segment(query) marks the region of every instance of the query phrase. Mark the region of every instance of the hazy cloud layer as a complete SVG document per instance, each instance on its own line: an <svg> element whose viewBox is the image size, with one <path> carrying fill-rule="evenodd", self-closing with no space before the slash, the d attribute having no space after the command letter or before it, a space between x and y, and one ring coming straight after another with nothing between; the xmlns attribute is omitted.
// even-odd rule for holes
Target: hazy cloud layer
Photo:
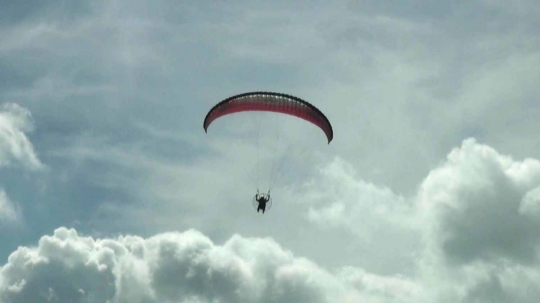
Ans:
<svg viewBox="0 0 540 303"><path fill-rule="evenodd" d="M257 302L317 300L324 302L534 302L538 295L538 257L540 205L539 163L540 96L540 9L535 0L446 2L407 0L396 3L377 1L199 1L189 5L175 1L7 1L0 6L0 241L2 301L11 302L168 302L210 300ZM332 121L336 138L327 146L320 131L307 123L275 115L276 119L260 123L259 116L237 115L222 118L205 134L201 122L210 107L230 95L255 90L272 90L296 95L313 103ZM255 214L250 202L257 188L265 190L273 172L271 159L282 157L275 150L276 128L292 146L272 188L273 209L264 215ZM270 133L258 139L257 124ZM163 232L170 230L192 231L180 234Z"/></svg>

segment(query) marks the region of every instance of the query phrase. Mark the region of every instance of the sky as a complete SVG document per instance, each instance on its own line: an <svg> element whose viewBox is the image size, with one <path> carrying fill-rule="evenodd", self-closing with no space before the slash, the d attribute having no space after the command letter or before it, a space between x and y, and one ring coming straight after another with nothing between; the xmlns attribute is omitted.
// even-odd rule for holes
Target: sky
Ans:
<svg viewBox="0 0 540 303"><path fill-rule="evenodd" d="M0 303L66 302L149 303L364 302L383 303L412 302L536 302L540 294L540 98L540 9L535 0L500 1L484 0L456 1L330 1L141 1L17 1L7 0L0 3ZM334 140L328 145L323 133L309 123L282 115L240 113L219 119L205 133L201 124L210 107L229 96L251 91L273 91L297 96L317 106L333 124ZM252 209L252 198L258 188L264 191L271 187L273 207L263 215Z"/></svg>

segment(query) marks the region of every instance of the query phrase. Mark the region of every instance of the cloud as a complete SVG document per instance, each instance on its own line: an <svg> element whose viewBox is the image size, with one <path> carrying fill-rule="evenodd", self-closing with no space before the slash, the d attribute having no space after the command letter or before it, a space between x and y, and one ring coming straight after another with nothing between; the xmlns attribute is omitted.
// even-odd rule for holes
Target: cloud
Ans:
<svg viewBox="0 0 540 303"><path fill-rule="evenodd" d="M540 183L540 161L534 159L516 160L509 156L501 154L491 147L477 142L473 139L465 139L461 146L454 149L449 153L445 161L431 171L420 186L417 198L417 219L421 224L421 232L424 241L422 253L418 263L418 274L425 282L426 287L430 286L436 288L437 296L451 301L478 302L534 302L540 290L536 282L540 273L540 267L538 262L540 239L539 222L533 214L537 212L535 203L536 191Z"/></svg>
<svg viewBox="0 0 540 303"><path fill-rule="evenodd" d="M6 302L121 302L386 302L534 302L540 293L540 267L538 261L539 229L536 222L536 200L540 178L540 162L534 159L518 161L472 139L467 139L424 179L415 196L404 197L365 181L345 161L337 160L322 168L318 188L308 183L310 196L300 203L310 203L311 210L304 218L313 224L328 229L345 230L357 236L361 243L375 247L380 259L389 260L406 256L415 263L414 271L403 274L378 274L357 266L346 266L328 269L308 259L297 256L270 238L250 238L234 235L219 245L197 230L163 233L146 238L135 236L120 236L116 238L94 238L80 235L76 230L62 227L49 236L43 236L36 247L19 247L0 270L0 298ZM356 252L366 254L365 249Z"/></svg>
<svg viewBox="0 0 540 303"><path fill-rule="evenodd" d="M394 194L391 190L368 182L345 161L337 159L322 167L319 175L311 180L301 191L309 193L307 197L297 199L311 208L306 218L313 224L328 229L336 229L350 232L358 237L354 242L365 243L358 248L365 258L372 260L382 259L389 264L400 258L414 260L414 269L407 280L417 287L415 298L421 293L430 302L533 302L540 289L534 282L540 273L539 258L540 238L539 207L540 161L530 158L519 161L473 139L465 139L461 146L453 149L444 161L430 171L418 188L418 192L407 197ZM378 252L376 256L368 257L369 246ZM393 269L405 267L392 265Z"/></svg>
<svg viewBox="0 0 540 303"><path fill-rule="evenodd" d="M523 214L536 212L538 207L533 203L537 187L540 185L540 161L529 159L522 161L515 161L510 157L499 154L491 147L477 143L473 138L464 141L461 147L455 149L449 154L445 163L432 171L422 184L419 195L419 202L424 211L430 216L431 232L434 232L433 238L448 260L462 264L473 262L477 260L508 259L518 262L533 263L537 261L537 250L540 239L540 223L533 217Z"/></svg>
<svg viewBox="0 0 540 303"><path fill-rule="evenodd" d="M537 219L540 214L540 186L529 191L524 195L522 200L520 204L519 212L524 215L526 215L535 216Z"/></svg>
<svg viewBox="0 0 540 303"><path fill-rule="evenodd" d="M366 181L354 170L353 166L342 159L338 158L322 166L315 178L311 180L298 190L294 200L306 206L309 210L305 216L308 221L326 230L333 231L336 236L344 237L343 233L354 235L351 240L351 244L357 252L361 252L363 259L372 260L370 266L379 262L379 269L385 272L408 272L420 246L417 223L414 219L415 215L414 199L395 194L392 190Z"/></svg>
<svg viewBox="0 0 540 303"><path fill-rule="evenodd" d="M43 165L38 158L35 152L32 144L25 134L33 130L33 124L30 112L26 109L14 103L7 103L1 106L0 117L0 167L14 164L15 160L20 163L25 167L34 170L43 168Z"/></svg>
<svg viewBox="0 0 540 303"><path fill-rule="evenodd" d="M42 236L37 247L21 247L11 255L0 271L0 297L3 302L42 302L46 300L54 302L303 302L358 302L364 298L369 302L397 302L384 299L394 295L397 299L402 293L407 298L416 291L409 288L411 282L405 279L370 275L351 267L342 272L332 273L306 259L295 256L270 239L245 238L235 235L222 245L217 245L198 231L190 230L180 233L162 233L146 239L134 236L121 236L115 239L97 239L81 236L74 229L60 228L51 236ZM393 289L392 295L383 294L385 289ZM364 295L362 288L368 289Z"/></svg>
<svg viewBox="0 0 540 303"><path fill-rule="evenodd" d="M32 144L25 133L32 131L34 127L30 112L26 109L14 103L5 103L0 108L0 168L20 164L26 169L37 170L44 168L44 166L37 157ZM0 222L16 222L20 220L21 216L20 210L16 204L10 200L4 189L0 189Z"/></svg>
<svg viewBox="0 0 540 303"><path fill-rule="evenodd" d="M389 189L365 181L343 160L337 159L322 168L318 177L310 181L300 190L309 196L296 198L311 207L307 217L312 223L330 228L346 228L361 237L380 238L382 230L399 232L402 237L408 233L428 232L431 240L436 241L435 245L440 248L447 259L460 264L493 258L506 258L521 262L535 262L537 258L537 249L540 242L540 224L537 219L540 212L540 161L531 158L517 161L508 156L502 155L489 146L477 143L475 139L468 139L448 154L446 161L433 169L419 186L418 193L410 197L397 196ZM423 225L429 223L429 229Z"/></svg>
<svg viewBox="0 0 540 303"><path fill-rule="evenodd" d="M20 218L20 213L16 206L9 198L3 189L0 189L0 222L15 222L19 220Z"/></svg>
<svg viewBox="0 0 540 303"><path fill-rule="evenodd" d="M381 224L380 219L387 224L399 224L404 228L407 224L408 213L412 211L412 204L404 198L394 193L388 188L380 187L359 178L351 165L339 158L337 158L321 169L317 180L313 180L300 190L312 194L308 198L300 200L309 203L310 210L308 216L310 221L333 226L343 226L359 233L357 222L361 221L365 224Z"/></svg>

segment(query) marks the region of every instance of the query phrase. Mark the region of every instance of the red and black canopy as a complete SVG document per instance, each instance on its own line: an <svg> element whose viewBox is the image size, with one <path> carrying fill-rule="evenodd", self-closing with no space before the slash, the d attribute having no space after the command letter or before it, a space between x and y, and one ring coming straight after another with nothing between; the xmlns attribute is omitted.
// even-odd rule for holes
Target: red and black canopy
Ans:
<svg viewBox="0 0 540 303"><path fill-rule="evenodd" d="M206 132L211 123L218 118L229 114L246 111L266 111L286 114L298 117L312 123L320 128L325 133L329 144L333 138L333 132L332 127L329 121L321 111L311 104L297 97L281 93L267 92L250 92L230 97L216 104L208 113L205 118L203 127Z"/></svg>

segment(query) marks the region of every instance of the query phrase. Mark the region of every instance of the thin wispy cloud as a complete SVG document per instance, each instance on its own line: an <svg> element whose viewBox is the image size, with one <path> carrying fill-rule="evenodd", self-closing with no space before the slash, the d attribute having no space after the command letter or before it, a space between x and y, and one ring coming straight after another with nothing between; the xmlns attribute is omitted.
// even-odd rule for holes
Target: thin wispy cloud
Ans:
<svg viewBox="0 0 540 303"><path fill-rule="evenodd" d="M43 165L38 158L32 144L25 133L32 131L34 126L32 121L30 112L26 109L14 103L8 103L3 105L0 114L0 166L6 166L20 164L27 168L35 170L43 168Z"/></svg>

